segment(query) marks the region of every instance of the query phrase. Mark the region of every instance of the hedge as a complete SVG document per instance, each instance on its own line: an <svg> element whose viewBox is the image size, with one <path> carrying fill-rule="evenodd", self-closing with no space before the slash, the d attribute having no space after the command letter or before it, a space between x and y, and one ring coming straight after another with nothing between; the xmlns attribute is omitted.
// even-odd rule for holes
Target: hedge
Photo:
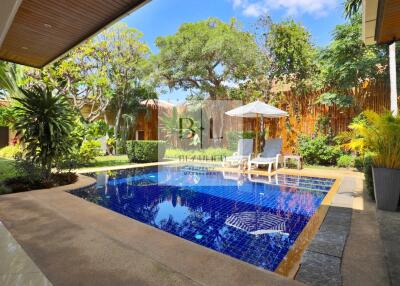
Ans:
<svg viewBox="0 0 400 286"><path fill-rule="evenodd" d="M139 163L156 162L164 158L166 147L166 141L152 141L148 140L144 141L139 141L127 141L127 154L130 162Z"/></svg>
<svg viewBox="0 0 400 286"><path fill-rule="evenodd" d="M167 149L165 154L166 158L177 159L201 160L222 161L225 157L233 155L233 151L223 148L209 148L207 149L190 150L178 149Z"/></svg>

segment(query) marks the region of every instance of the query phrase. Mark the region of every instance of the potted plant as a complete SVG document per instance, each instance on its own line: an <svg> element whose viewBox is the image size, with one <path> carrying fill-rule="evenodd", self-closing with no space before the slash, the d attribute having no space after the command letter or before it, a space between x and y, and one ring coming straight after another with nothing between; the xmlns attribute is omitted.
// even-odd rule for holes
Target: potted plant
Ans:
<svg viewBox="0 0 400 286"><path fill-rule="evenodd" d="M350 125L353 134L350 143L347 144L351 149L363 152L370 152L372 155L372 168L375 198L378 209L392 211L396 211L399 205L400 189L400 116L393 116L389 111L381 115L371 111L364 111L362 119Z"/></svg>

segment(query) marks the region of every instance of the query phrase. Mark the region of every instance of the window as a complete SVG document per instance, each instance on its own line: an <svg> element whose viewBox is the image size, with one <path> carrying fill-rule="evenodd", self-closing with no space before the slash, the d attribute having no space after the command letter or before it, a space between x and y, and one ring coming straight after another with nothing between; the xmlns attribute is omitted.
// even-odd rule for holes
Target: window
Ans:
<svg viewBox="0 0 400 286"><path fill-rule="evenodd" d="M139 140L144 140L145 138L145 134L144 130L137 130L136 133L136 138L134 139Z"/></svg>

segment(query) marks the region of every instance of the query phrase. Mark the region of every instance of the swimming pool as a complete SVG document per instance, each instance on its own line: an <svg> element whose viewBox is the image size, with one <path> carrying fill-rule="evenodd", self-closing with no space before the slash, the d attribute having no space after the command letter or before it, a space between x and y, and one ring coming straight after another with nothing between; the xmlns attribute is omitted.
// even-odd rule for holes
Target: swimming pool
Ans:
<svg viewBox="0 0 400 286"><path fill-rule="evenodd" d="M309 177L286 175L261 176L221 172L207 166L181 165L179 166L163 166L123 170L96 174L97 183L95 187L72 191L72 194L144 223L198 244L271 271L275 270L319 206L335 180Z"/></svg>

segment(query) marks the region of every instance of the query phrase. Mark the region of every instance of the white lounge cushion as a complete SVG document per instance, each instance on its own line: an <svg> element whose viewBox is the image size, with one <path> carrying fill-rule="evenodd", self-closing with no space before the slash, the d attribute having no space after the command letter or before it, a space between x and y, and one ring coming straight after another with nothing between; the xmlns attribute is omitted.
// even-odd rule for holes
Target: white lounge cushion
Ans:
<svg viewBox="0 0 400 286"><path fill-rule="evenodd" d="M268 163L272 163L276 162L276 157L266 158L262 157L258 157L253 159L252 158L251 163L258 164Z"/></svg>
<svg viewBox="0 0 400 286"><path fill-rule="evenodd" d="M238 161L247 160L249 156L243 156L238 155L234 156L226 157L225 161Z"/></svg>

